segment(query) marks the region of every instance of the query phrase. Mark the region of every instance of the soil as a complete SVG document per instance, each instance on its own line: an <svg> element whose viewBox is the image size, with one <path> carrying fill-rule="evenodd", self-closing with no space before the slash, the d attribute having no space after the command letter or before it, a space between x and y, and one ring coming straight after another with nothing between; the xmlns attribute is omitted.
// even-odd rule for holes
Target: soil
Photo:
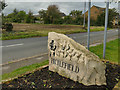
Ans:
<svg viewBox="0 0 120 90"><path fill-rule="evenodd" d="M6 82L2 84L2 88L3 90L7 88L8 89L16 89L16 88L20 89L20 88L28 90L32 88L36 89L53 88L60 88L62 89L67 88L71 89L73 88L83 90L87 89L92 90L105 90L109 89L107 90L112 90L116 84L117 84L120 79L120 66L119 66L115 64L111 64L108 62L106 63L105 63L107 68L106 69L106 79L107 85L98 86L96 85L90 86L86 86L80 83L76 82L73 81L67 78L63 77L56 73L52 72L48 70L48 67L44 68L40 70L38 70L32 73L27 74L21 77L18 77L18 78L11 81Z"/></svg>

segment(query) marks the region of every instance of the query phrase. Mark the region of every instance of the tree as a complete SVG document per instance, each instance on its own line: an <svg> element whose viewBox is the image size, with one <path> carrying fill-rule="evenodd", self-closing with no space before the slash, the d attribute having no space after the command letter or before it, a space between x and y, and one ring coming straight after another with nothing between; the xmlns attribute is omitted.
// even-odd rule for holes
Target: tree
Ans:
<svg viewBox="0 0 120 90"><path fill-rule="evenodd" d="M115 8L111 9L109 9L108 23L108 27L112 27L113 23L112 23L116 15L117 17L118 14ZM96 21L96 25L100 26L104 26L105 24L105 12L102 13L98 16Z"/></svg>
<svg viewBox="0 0 120 90"><path fill-rule="evenodd" d="M1 12L7 5L4 1L0 1L0 7L1 5L0 10L0 14ZM2 14L2 18L0 19L4 19L4 14L2 12L1 16ZM0 20L0 23L4 24L5 22L4 23L5 19L2 23L1 21L3 20Z"/></svg>
<svg viewBox="0 0 120 90"><path fill-rule="evenodd" d="M72 20L74 24L78 24L78 25L83 23L83 20L82 11L76 10L72 10L74 11L71 11L69 15L72 17Z"/></svg>
<svg viewBox="0 0 120 90"><path fill-rule="evenodd" d="M6 24L4 23L7 22L6 18L3 12L2 14L2 18L0 18L1 20L0 21L2 21L2 24Z"/></svg>
<svg viewBox="0 0 120 90"><path fill-rule="evenodd" d="M73 17L74 18L76 18L82 15L82 11L76 10L72 10L69 15Z"/></svg>
<svg viewBox="0 0 120 90"><path fill-rule="evenodd" d="M17 15L19 11L15 8L13 11L14 15Z"/></svg>
<svg viewBox="0 0 120 90"><path fill-rule="evenodd" d="M25 11L21 11L17 13L17 22L19 23L23 22L26 16L26 12Z"/></svg>
<svg viewBox="0 0 120 90"><path fill-rule="evenodd" d="M26 12L24 11L19 11L15 8L12 13L11 13L7 15L7 19L11 22L16 22L20 23L23 22L26 16Z"/></svg>
<svg viewBox="0 0 120 90"><path fill-rule="evenodd" d="M4 1L0 1L0 7L1 5L0 9L0 13L7 5Z"/></svg>
<svg viewBox="0 0 120 90"><path fill-rule="evenodd" d="M101 13L98 17L97 15L96 26L104 26L105 22L105 12Z"/></svg>
<svg viewBox="0 0 120 90"><path fill-rule="evenodd" d="M73 23L72 18L69 14L68 16L65 16L64 21L65 24L72 24Z"/></svg>
<svg viewBox="0 0 120 90"><path fill-rule="evenodd" d="M9 31L7 32L12 31L13 27L14 26L10 23L6 23L5 21L3 21L2 26L2 30L3 28L7 30L5 31ZM1 14L1 12L7 5L5 2L1 1L0 2L0 7L1 5L0 12ZM2 17L3 15L2 19L4 20L4 15L2 12Z"/></svg>
<svg viewBox="0 0 120 90"><path fill-rule="evenodd" d="M60 13L58 6L54 5L49 5L51 6L48 6L46 14L46 19L44 19L50 21L47 23L54 24L55 24L57 20L61 18Z"/></svg>
<svg viewBox="0 0 120 90"><path fill-rule="evenodd" d="M78 16L75 20L75 24L80 25L84 24L83 23L83 17L82 16Z"/></svg>
<svg viewBox="0 0 120 90"><path fill-rule="evenodd" d="M26 16L26 23L33 23L34 21L34 17L32 11L30 10Z"/></svg>
<svg viewBox="0 0 120 90"><path fill-rule="evenodd" d="M16 8L15 8L12 13L8 14L7 17L7 21L10 22L17 22L18 17L17 16L18 12Z"/></svg>
<svg viewBox="0 0 120 90"><path fill-rule="evenodd" d="M46 16L46 10L42 10L44 9L41 10L38 12L41 20L44 20Z"/></svg>
<svg viewBox="0 0 120 90"><path fill-rule="evenodd" d="M120 26L120 21L118 21L118 26Z"/></svg>

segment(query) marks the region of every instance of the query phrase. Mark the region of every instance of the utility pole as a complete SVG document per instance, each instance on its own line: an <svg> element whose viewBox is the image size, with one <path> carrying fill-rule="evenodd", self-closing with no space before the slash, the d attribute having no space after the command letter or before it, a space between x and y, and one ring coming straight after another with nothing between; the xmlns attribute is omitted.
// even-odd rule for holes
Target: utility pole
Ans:
<svg viewBox="0 0 120 90"><path fill-rule="evenodd" d="M106 46L106 42L107 34L107 29L108 19L109 7L109 0L107 0L106 5L106 12L105 21L105 25L104 36L104 40L103 53L103 58L105 59Z"/></svg>
<svg viewBox="0 0 120 90"><path fill-rule="evenodd" d="M86 0L84 3L84 17L83 26L85 29L85 17L86 5Z"/></svg>
<svg viewBox="0 0 120 90"><path fill-rule="evenodd" d="M91 4L91 0L89 0L88 5L88 33L87 46L88 50L89 50L90 38L90 12Z"/></svg>

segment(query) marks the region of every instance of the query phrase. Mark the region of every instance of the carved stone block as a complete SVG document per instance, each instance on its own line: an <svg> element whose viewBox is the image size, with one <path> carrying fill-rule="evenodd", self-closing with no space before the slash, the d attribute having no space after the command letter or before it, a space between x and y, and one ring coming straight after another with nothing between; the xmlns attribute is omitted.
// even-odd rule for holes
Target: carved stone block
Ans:
<svg viewBox="0 0 120 90"><path fill-rule="evenodd" d="M79 81L77 82L82 83L85 85L106 85L106 81L105 72L106 67L104 63L100 60L98 56L97 56L93 53L89 51L83 46L76 42L70 38L62 34L59 34L54 32L50 32L48 36L48 44L49 62L49 70L55 72L56 72L61 75L65 77L69 78L75 81Z"/></svg>

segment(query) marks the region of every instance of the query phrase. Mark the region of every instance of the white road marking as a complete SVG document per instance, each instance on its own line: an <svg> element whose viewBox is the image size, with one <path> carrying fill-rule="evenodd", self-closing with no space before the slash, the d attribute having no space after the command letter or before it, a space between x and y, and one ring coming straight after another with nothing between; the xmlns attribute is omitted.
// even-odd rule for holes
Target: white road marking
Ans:
<svg viewBox="0 0 120 90"><path fill-rule="evenodd" d="M1 47L11 47L24 45L23 43L19 44L16 44L4 46L0 46Z"/></svg>
<svg viewBox="0 0 120 90"><path fill-rule="evenodd" d="M94 36L99 34L90 34L90 36ZM100 34L103 35L103 33L99 33L100 36ZM87 36L89 35L85 35L83 36Z"/></svg>
<svg viewBox="0 0 120 90"><path fill-rule="evenodd" d="M101 44L103 43L96 43L94 44L89 45L91 46L96 46Z"/></svg>
<svg viewBox="0 0 120 90"><path fill-rule="evenodd" d="M2 67L2 70L5 70L11 68L8 66L4 67Z"/></svg>
<svg viewBox="0 0 120 90"><path fill-rule="evenodd" d="M0 70L5 70L11 68L8 66L4 66L6 67L0 67Z"/></svg>
<svg viewBox="0 0 120 90"><path fill-rule="evenodd" d="M38 57L40 58L35 58L39 60L43 58L44 57Z"/></svg>
<svg viewBox="0 0 120 90"><path fill-rule="evenodd" d="M72 37L75 38L77 37Z"/></svg>
<svg viewBox="0 0 120 90"><path fill-rule="evenodd" d="M108 32L106 33L110 33L112 32Z"/></svg>

